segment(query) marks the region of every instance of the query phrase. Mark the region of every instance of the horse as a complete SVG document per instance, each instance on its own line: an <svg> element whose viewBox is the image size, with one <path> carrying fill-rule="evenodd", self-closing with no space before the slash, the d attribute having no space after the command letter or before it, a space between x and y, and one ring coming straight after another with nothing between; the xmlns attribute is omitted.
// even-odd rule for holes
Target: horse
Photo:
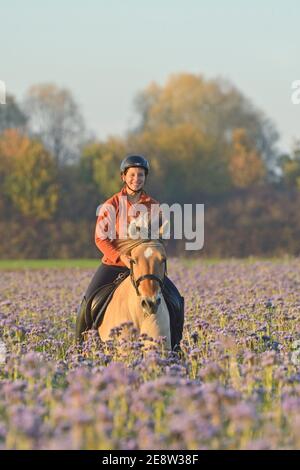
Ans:
<svg viewBox="0 0 300 470"><path fill-rule="evenodd" d="M155 239L134 239L130 238L123 240L116 240L116 245L121 252L130 256L130 276L126 277L116 289L107 307L101 324L98 329L99 336L102 341L109 340L111 331L115 328L125 323L131 322L141 336L145 334L155 340L161 337L165 337L165 347L171 350L171 335L170 320L168 308L161 290L166 273L167 257L164 244L161 239L166 230L167 221L159 230L159 238ZM128 230L129 236L137 229L141 229L141 221L144 219L135 220L130 223Z"/></svg>

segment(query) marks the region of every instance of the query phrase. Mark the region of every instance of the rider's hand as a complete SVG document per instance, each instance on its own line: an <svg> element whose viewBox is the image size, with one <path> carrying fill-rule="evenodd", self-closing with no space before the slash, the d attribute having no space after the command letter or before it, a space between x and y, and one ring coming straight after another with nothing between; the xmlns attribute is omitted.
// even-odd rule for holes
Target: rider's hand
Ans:
<svg viewBox="0 0 300 470"><path fill-rule="evenodd" d="M121 256L120 254L120 259L126 266L127 267L130 269L130 257L126 255L122 254Z"/></svg>

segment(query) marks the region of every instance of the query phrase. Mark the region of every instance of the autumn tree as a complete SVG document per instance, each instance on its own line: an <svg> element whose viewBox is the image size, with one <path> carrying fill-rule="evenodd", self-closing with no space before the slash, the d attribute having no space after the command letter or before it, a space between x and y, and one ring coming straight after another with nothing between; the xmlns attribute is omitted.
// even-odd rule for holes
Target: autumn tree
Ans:
<svg viewBox="0 0 300 470"><path fill-rule="evenodd" d="M39 138L43 143L45 147L55 158L58 165L62 165L79 159L81 148L85 141L85 128L83 119L79 109L70 91L66 89L60 88L53 84L39 84L31 87L28 92L24 104L24 109L28 118L28 130L31 136L35 138Z"/></svg>
<svg viewBox="0 0 300 470"><path fill-rule="evenodd" d="M119 169L122 158L124 158L126 151L126 145L123 139L115 137L110 137L104 142L95 142L88 145L83 149L82 157L80 162L80 166L87 179L91 179L97 186L99 193L99 198L103 198L106 199L116 192L119 191L122 184L120 177Z"/></svg>
<svg viewBox="0 0 300 470"><path fill-rule="evenodd" d="M127 145L131 152L139 151L149 156L151 168L147 183L151 191L157 196L167 201L195 199L201 194L217 194L224 191L230 187L230 179L226 167L227 163L220 150L220 157L216 151L216 141L206 138L202 132L190 123L183 123L173 127L163 125L153 130L146 130L141 133L128 137Z"/></svg>
<svg viewBox="0 0 300 470"><path fill-rule="evenodd" d="M278 154L276 148L276 143L279 136L272 122L259 110L233 85L223 80L205 80L201 75L185 74L172 75L163 87L153 82L144 90L138 94L135 100L135 105L139 120L138 124L131 134L139 134L145 132L152 132L163 126L174 128L182 124L188 124L193 126L206 138L217 143L217 151L222 148L226 150L228 144L232 142L233 135L235 128L245 128L251 147L260 155L271 175L278 165Z"/></svg>
<svg viewBox="0 0 300 470"><path fill-rule="evenodd" d="M33 140L15 130L11 129L4 132L0 137L0 161L5 162L7 170L3 184L3 191L6 196L12 202L13 206L22 216L42 220L46 220L51 218L55 212L58 200L58 190L56 182L56 169L52 158L39 141Z"/></svg>
<svg viewBox="0 0 300 470"><path fill-rule="evenodd" d="M238 188L246 188L261 182L265 174L265 166L260 156L256 150L252 148L251 144L245 129L234 129L233 134L232 150L229 159L229 172L234 186Z"/></svg>

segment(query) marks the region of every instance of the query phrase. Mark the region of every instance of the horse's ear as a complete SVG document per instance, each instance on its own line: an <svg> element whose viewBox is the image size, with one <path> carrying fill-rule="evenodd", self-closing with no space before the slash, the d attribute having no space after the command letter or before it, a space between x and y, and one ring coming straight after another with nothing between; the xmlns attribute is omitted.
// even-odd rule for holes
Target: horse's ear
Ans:
<svg viewBox="0 0 300 470"><path fill-rule="evenodd" d="M153 227L154 233L152 234L154 239L160 239L163 235L163 234L167 233L167 228L168 220L166 220L163 224L162 221L162 215L160 212L159 214L155 214L153 218L149 220L148 231L148 237L151 238L151 231Z"/></svg>
<svg viewBox="0 0 300 470"><path fill-rule="evenodd" d="M169 233L170 228L169 225L169 221L167 220L165 220L162 225L159 229L159 238L167 237L166 236L170 234Z"/></svg>

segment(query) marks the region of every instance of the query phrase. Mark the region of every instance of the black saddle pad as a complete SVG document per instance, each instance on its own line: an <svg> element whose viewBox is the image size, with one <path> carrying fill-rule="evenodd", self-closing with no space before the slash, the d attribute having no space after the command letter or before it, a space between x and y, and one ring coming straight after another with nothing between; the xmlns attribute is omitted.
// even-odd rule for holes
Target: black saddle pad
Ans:
<svg viewBox="0 0 300 470"><path fill-rule="evenodd" d="M87 301L86 314L86 324L88 329L97 329L100 325L107 307L116 289L123 281L129 274L129 272L125 272L119 274L115 280L111 283L103 285L95 291Z"/></svg>

